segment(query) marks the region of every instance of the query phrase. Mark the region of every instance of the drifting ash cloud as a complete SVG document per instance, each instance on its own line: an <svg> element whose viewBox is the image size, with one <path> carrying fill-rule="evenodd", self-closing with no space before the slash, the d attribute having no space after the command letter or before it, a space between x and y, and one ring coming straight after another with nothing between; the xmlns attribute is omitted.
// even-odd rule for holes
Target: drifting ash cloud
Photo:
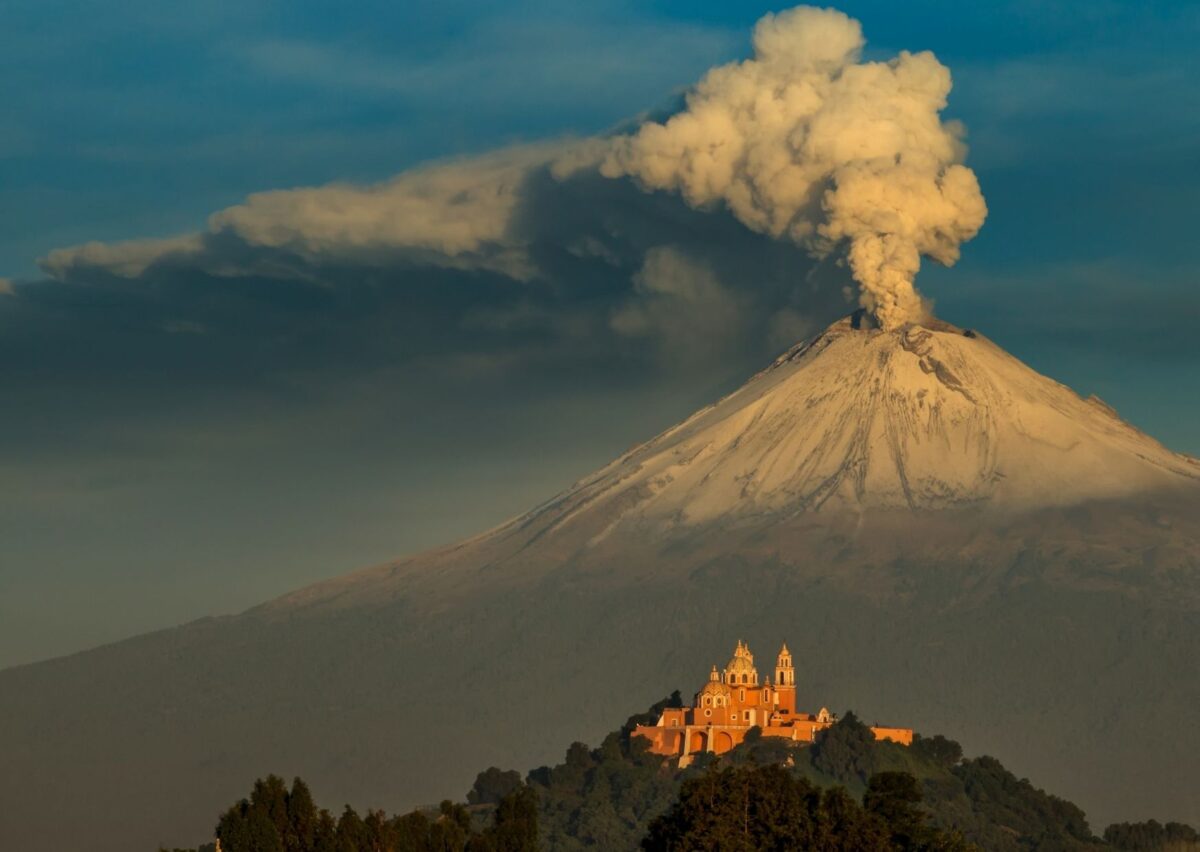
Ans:
<svg viewBox="0 0 1200 852"><path fill-rule="evenodd" d="M951 84L949 71L929 53L902 53L888 62L861 62L864 39L858 22L835 10L800 7L761 19L754 30L752 59L712 69L688 96L685 109L662 123L646 123L630 135L523 146L478 157L414 169L376 186L339 185L261 193L210 217L205 232L165 239L57 249L41 261L44 271L61 280L152 278L162 268L191 268L219 278L244 275L326 281L322 270L436 268L497 274L516 282L545 282L555 278L537 246L547 237L545 181L576 184L596 176L611 181L632 181L650 194L666 190L701 212L723 205L744 227L799 247L814 258L844 260L861 288L860 301L888 329L919 318L927 311L913 284L923 255L948 265L958 260L960 244L976 234L987 214L975 175L964 164L963 127L940 119ZM677 244L646 245L631 264L615 260L627 209L596 214L605 234L568 234L562 249L621 269L631 303L614 309L609 327L622 336L680 336L679 316L663 299L687 302L692 319L711 308L726 321L768 313L773 327L805 308L793 291L759 310L742 310L741 301ZM797 264L797 282L811 270Z"/></svg>
<svg viewBox="0 0 1200 852"><path fill-rule="evenodd" d="M211 215L206 232L157 240L137 240L109 245L94 243L52 251L40 264L51 275L62 280L97 270L123 278L139 278L152 264L162 261L197 266L214 275L262 274L289 278L307 267L336 264L369 267L411 264L494 271L520 281L534 275L522 241L512 233L513 215L530 174L562 160L560 176L566 175L573 146L561 143L513 148L470 159L440 163L407 171L388 181L365 187L344 184L257 193L242 203Z"/></svg>

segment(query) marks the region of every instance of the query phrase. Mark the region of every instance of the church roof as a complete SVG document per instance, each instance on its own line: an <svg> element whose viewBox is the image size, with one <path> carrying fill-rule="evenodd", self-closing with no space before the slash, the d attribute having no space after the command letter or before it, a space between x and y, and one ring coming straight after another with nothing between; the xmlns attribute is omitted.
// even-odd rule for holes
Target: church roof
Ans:
<svg viewBox="0 0 1200 852"><path fill-rule="evenodd" d="M730 662L725 669L727 673L756 673L756 668L752 661L745 658L734 657Z"/></svg>
<svg viewBox="0 0 1200 852"><path fill-rule="evenodd" d="M752 674L757 672L753 662L753 656L746 645L739 640L735 649L734 654L725 668L726 673L743 674L741 673Z"/></svg>

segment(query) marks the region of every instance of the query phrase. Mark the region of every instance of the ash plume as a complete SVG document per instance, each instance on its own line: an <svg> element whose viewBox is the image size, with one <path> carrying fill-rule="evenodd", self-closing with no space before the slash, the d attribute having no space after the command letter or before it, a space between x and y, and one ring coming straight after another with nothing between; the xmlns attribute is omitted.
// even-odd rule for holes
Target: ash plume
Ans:
<svg viewBox="0 0 1200 852"><path fill-rule="evenodd" d="M921 318L927 311L914 285L922 254L948 266L958 260L960 244L977 234L988 212L974 173L962 164L966 151L961 124L939 117L951 87L950 71L929 52L903 52L887 62L862 62L863 38L859 22L838 11L804 6L760 18L753 34L753 58L711 69L687 97L686 109L662 123L645 123L634 134L616 139L601 168L610 177L631 176L646 189L677 191L696 208L724 203L739 220L756 231L792 240L820 258L841 249L861 290L860 301L887 330Z"/></svg>
<svg viewBox="0 0 1200 852"><path fill-rule="evenodd" d="M492 275L518 283L531 292L563 275L545 248L551 244L618 281L630 299L612 315L611 330L627 340L661 337L667 351L675 339L692 351L689 337L675 332L691 316L698 327L744 323L746 333L780 344L814 330L813 309L824 310L825 296L791 293L786 273L768 286L748 273L735 280L702 270L690 284L664 284L665 257L682 258L691 269L713 260L700 232L677 233L656 199L633 188L677 192L674 205L700 215L721 204L733 215L710 216L780 240L779 250L845 262L861 286L860 302L888 329L922 317L927 311L913 284L923 255L949 265L985 220L986 207L973 172L965 166L961 124L940 119L950 88L950 72L929 53L902 53L887 62L861 62L863 39L859 22L835 10L800 7L762 18L754 28L752 58L711 69L689 95L685 109L662 122L644 122L628 135L555 140L421 165L374 185L337 184L255 193L240 204L213 213L202 230L173 237L80 245L53 250L40 261L45 273L62 282L155 281L194 273L212 280L253 277L339 285L366 278L419 282L447 274ZM582 280L575 270L560 279L564 291ZM568 233L572 223L589 221L581 232ZM628 204L622 185L639 198ZM744 299L725 292L740 285Z"/></svg>

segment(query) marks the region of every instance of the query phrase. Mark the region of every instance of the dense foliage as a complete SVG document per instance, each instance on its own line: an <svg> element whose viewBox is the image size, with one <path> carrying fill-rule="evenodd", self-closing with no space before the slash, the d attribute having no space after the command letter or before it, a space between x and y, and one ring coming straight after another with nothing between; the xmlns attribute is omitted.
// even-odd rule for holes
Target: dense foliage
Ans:
<svg viewBox="0 0 1200 852"><path fill-rule="evenodd" d="M1105 841L1120 852L1200 852L1200 833L1189 826L1174 822L1169 822L1164 825L1153 820L1134 824L1124 823L1110 825L1104 832Z"/></svg>
<svg viewBox="0 0 1200 852"><path fill-rule="evenodd" d="M967 842L997 852L1094 850L1114 847L1116 841L1094 837L1083 812L1075 805L1043 791L1008 771L992 757L964 759L960 744L941 736L917 737L911 747L875 740L869 728L849 712L808 746L750 731L744 744L718 759L702 754L688 770L673 769L673 762L648 753L644 739L629 736L636 724L656 720L663 706L679 704L678 692L608 736L597 749L573 743L562 764L533 770L526 780L538 792L544 849L636 849L652 821L673 805L683 784L702 776L714 762L726 767L780 765L794 776L822 789L840 785L858 802L867 795L871 778L884 773L905 773L914 779L921 798L921 807L934 828L959 832Z"/></svg>
<svg viewBox="0 0 1200 852"><path fill-rule="evenodd" d="M641 847L648 852L669 852L673 850L719 850L731 852L752 852L756 850L810 850L814 852L893 852L897 850L964 850L969 848L960 836L931 827L928 814L919 808L921 794L915 778L905 773L887 772L872 776L862 805L840 787L819 788L776 765L716 768L684 783L678 800L667 812L654 820Z"/></svg>
<svg viewBox="0 0 1200 852"><path fill-rule="evenodd" d="M680 706L677 692L606 737L597 749L571 744L562 763L533 770L526 776L492 767L479 774L463 805L445 801L438 807L390 817L378 810L361 816L348 806L336 817L317 806L300 778L289 788L274 775L256 782L250 796L222 814L216 830L224 852L489 852L662 849L958 850L974 847L1002 852L1118 849L1124 852L1200 852L1200 836L1186 825L1154 822L1109 826L1102 839L1093 835L1081 809L1014 776L992 757L964 759L959 744L940 736L916 738L910 747L877 740L851 712L809 746L750 731L744 743L720 758L702 753L688 769L677 769L674 760L648 753L646 740L630 735L637 724L655 721L664 706Z"/></svg>
<svg viewBox="0 0 1200 852"><path fill-rule="evenodd" d="M681 779L699 771L695 768L680 772L660 756L649 754L645 739L630 736L636 724L654 723L665 706L680 706L681 700L677 691L670 697L656 704L646 713L631 717L619 731L609 734L598 748L593 750L578 741L568 748L564 762L554 767L541 767L529 773L528 782L537 792L541 808L540 816L545 848L567 852L586 848L617 849L636 849L651 820L666 809L676 797Z"/></svg>
<svg viewBox="0 0 1200 852"><path fill-rule="evenodd" d="M481 827L468 807L445 800L435 812L419 810L389 818L383 811L368 811L364 818L347 804L336 820L328 810L317 808L305 783L297 777L289 790L281 779L273 775L255 782L250 798L241 800L220 816L216 831L222 852L534 852L538 849L537 802L534 790L520 782L494 801L490 821Z"/></svg>

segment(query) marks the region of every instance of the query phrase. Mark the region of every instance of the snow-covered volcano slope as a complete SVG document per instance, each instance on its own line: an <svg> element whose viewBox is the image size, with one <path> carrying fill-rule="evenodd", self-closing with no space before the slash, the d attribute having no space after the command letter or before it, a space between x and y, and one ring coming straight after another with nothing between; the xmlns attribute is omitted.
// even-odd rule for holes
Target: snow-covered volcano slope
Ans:
<svg viewBox="0 0 1200 852"><path fill-rule="evenodd" d="M658 577L691 569L673 548L712 554L806 553L804 572L831 571L850 584L855 574L835 554L851 539L858 563L903 557L967 562L984 550L1016 559L1019 552L1046 551L1062 562L1115 572L1138 554L1146 536L1115 524L1083 531L1055 527L1049 513L1083 505L1112 507L1139 501L1200 501L1200 460L1173 452L1125 422L1096 397L1086 398L1033 370L981 335L935 320L889 332L867 326L860 311L789 350L737 390L619 458L539 507L489 532L450 547L318 583L272 602L266 609L282 613L308 607L374 605L385 599L412 594L447 607L485 587L526 584L569 566L579 574L590 566L623 565L661 549L673 555L654 559ZM1156 531L1152 542L1160 564L1188 563L1197 543ZM599 569L615 585L635 579L626 568Z"/></svg>
<svg viewBox="0 0 1200 852"><path fill-rule="evenodd" d="M858 328L856 318L845 318L811 340L796 346L734 393L614 462L541 510L558 514L557 524L568 524L577 512L611 505L614 523L635 520L688 524L767 514L893 507L932 509L982 503L1012 511L1062 505L1200 483L1200 462L1174 453L1127 424L1097 398L1083 400L1067 387L1040 375L984 337L936 321L891 332Z"/></svg>

